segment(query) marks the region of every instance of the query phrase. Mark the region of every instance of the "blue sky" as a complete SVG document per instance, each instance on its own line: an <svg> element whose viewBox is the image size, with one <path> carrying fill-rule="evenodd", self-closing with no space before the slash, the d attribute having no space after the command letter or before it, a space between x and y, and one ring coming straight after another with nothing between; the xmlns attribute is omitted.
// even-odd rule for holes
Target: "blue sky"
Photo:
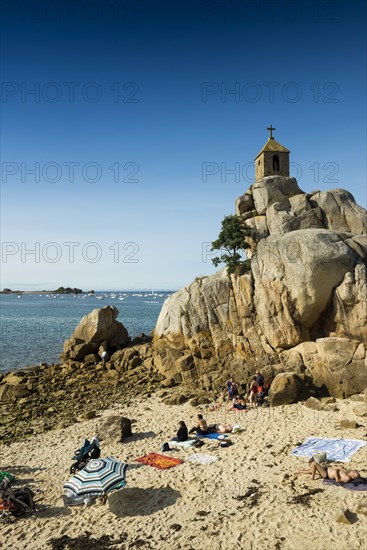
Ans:
<svg viewBox="0 0 367 550"><path fill-rule="evenodd" d="M291 150L292 173L304 191L342 187L348 189L360 204L366 207L366 65L366 7L364 2L220 2L77 2L71 3L53 2L3 2L1 131L2 287L36 289L70 285L85 289L180 288L197 276L215 272L208 255L202 253L217 236L224 216L233 212L235 199L253 183L252 161L267 139L266 127L271 123L276 127L275 138Z"/></svg>

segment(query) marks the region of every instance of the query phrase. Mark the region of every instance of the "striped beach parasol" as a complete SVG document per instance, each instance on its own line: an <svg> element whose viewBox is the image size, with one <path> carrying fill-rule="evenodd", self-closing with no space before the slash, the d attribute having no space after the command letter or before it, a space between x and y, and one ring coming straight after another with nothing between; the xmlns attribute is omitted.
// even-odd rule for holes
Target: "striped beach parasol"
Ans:
<svg viewBox="0 0 367 550"><path fill-rule="evenodd" d="M112 457L93 459L81 470L76 473L63 487L68 496L78 497L85 496L102 496L113 490L123 487L126 483L125 474L128 465Z"/></svg>

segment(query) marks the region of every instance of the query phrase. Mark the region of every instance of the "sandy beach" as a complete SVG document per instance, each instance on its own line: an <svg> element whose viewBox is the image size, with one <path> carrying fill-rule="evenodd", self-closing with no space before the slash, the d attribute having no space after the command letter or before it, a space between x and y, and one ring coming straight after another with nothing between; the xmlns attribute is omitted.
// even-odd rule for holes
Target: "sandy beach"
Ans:
<svg viewBox="0 0 367 550"><path fill-rule="evenodd" d="M365 439L367 422L351 413L354 401L337 401L339 410L333 413L308 409L300 403L276 408L259 408L246 412L227 412L227 406L212 412L207 406L193 407L188 403L180 406L164 406L156 395L145 400L137 399L102 412L98 417L67 428L31 437L25 441L0 447L0 468L18 476L18 485L41 489L36 495L41 509L34 515L0 524L1 548L39 550L70 547L50 541L65 536L75 539L88 532L96 548L194 549L199 548L228 550L238 548L249 550L274 549L322 550L333 547L339 550L365 549L367 541L367 524L365 514L354 514L354 522L350 526L335 522L336 510L348 508L353 513L359 502L366 501L366 493L349 491L342 488L325 486L321 481L312 481L306 476L296 477L294 471L307 465L307 459L289 455L292 449L309 436ZM61 497L63 484L67 479L73 453L82 443L84 438L98 433L103 423L109 416L119 414L132 418L134 436L122 444L108 439L101 440L102 456L112 455L129 464L126 487L111 495L106 505L96 504L88 508L80 507L64 508ZM219 448L216 442L207 442L200 449L178 450L166 454L184 459L184 463L168 470L160 470L135 462L136 458L153 451L160 452L161 444L175 434L177 421L183 419L191 427L199 411L211 422L227 421L241 425L244 432L230 436L234 444L227 448ZM199 465L186 460L192 453L203 453L219 457L218 461L210 465ZM366 475L366 448L358 451L345 467L361 469ZM338 429L341 418L356 420L362 426L353 430ZM107 534L117 543L108 547L97 541ZM299 499L314 488L320 491ZM76 540L70 548L79 548Z"/></svg>

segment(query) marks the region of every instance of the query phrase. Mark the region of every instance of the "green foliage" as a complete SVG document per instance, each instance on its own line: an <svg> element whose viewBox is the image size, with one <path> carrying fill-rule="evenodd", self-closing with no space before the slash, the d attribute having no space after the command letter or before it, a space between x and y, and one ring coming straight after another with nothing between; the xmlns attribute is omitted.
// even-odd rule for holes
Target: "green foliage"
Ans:
<svg viewBox="0 0 367 550"><path fill-rule="evenodd" d="M233 272L240 273L250 270L250 260L243 260L240 252L246 249L250 246L245 240L245 237L250 236L251 232L249 228L245 226L244 222L239 216L233 215L229 215L224 218L222 222L222 227L218 237L215 241L212 242L212 250L220 250L224 251L221 255L212 259L212 263L217 267L221 263L226 263L228 274L235 273Z"/></svg>

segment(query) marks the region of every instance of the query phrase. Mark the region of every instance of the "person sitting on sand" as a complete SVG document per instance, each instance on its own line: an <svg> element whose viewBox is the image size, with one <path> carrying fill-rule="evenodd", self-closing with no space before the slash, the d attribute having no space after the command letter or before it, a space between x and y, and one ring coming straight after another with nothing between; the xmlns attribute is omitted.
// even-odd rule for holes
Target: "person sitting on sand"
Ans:
<svg viewBox="0 0 367 550"><path fill-rule="evenodd" d="M195 432L199 435L204 435L208 434L209 430L209 428L206 422L206 421L201 414L197 415L198 420L198 424L191 429L189 433L191 433L190 434Z"/></svg>
<svg viewBox="0 0 367 550"><path fill-rule="evenodd" d="M248 407L246 407L246 402L243 396L239 395L236 395L233 400L232 406L230 410L236 409L239 410L244 410Z"/></svg>
<svg viewBox="0 0 367 550"><path fill-rule="evenodd" d="M182 442L187 441L188 437L188 429L184 421L180 421L179 423L179 427L177 432L176 437L172 438L171 441Z"/></svg>
<svg viewBox="0 0 367 550"><path fill-rule="evenodd" d="M256 381L256 376L253 376L253 378L250 385L250 395L249 393L250 404L256 406L257 402L257 391L258 387Z"/></svg>
<svg viewBox="0 0 367 550"><path fill-rule="evenodd" d="M294 473L297 475L302 474L307 474L311 475L311 479L314 480L317 473L321 478L326 479L334 480L340 483L348 483L360 477L360 473L356 470L348 470L343 468L329 467L324 467L319 464L313 459L310 462L310 468L306 470L300 470Z"/></svg>

